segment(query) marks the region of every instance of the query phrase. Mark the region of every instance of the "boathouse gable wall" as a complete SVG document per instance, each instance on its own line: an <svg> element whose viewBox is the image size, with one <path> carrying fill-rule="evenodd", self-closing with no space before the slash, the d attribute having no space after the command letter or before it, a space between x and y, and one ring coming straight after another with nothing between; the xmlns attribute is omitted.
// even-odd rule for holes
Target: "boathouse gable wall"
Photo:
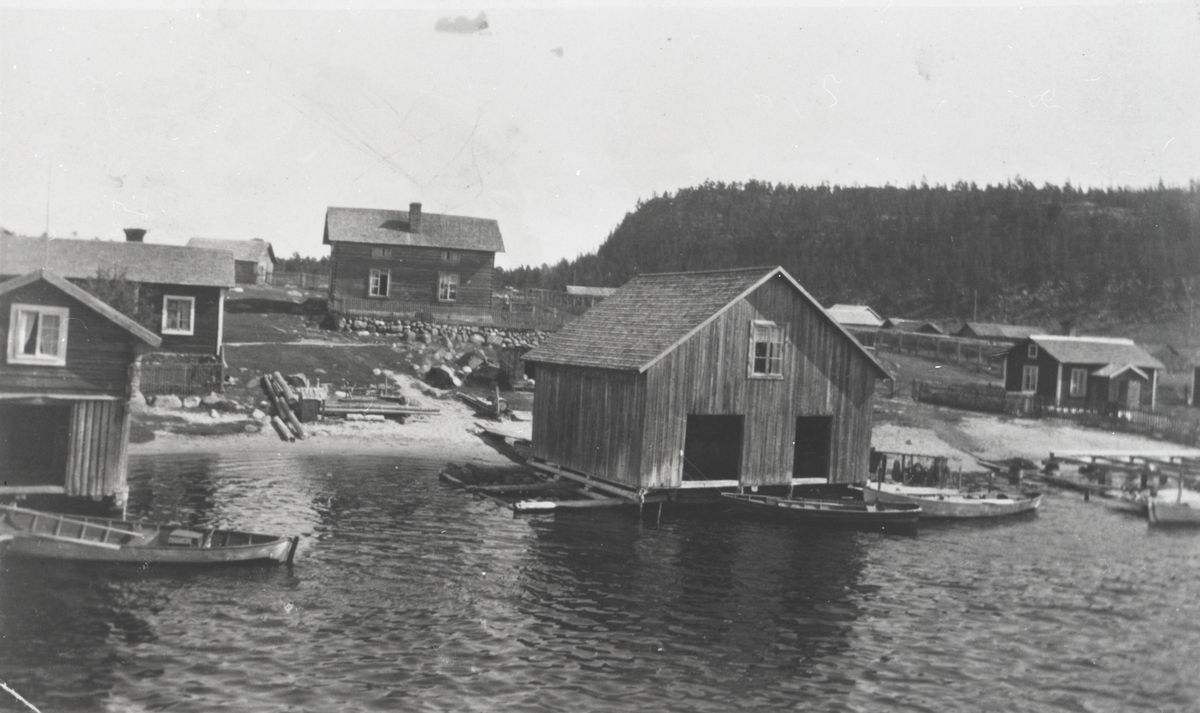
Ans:
<svg viewBox="0 0 1200 713"><path fill-rule="evenodd" d="M639 486L646 376L631 370L602 369L552 364L538 364L533 407L532 455L565 467L632 487Z"/></svg>
<svg viewBox="0 0 1200 713"><path fill-rule="evenodd" d="M0 296L0 342L5 350L0 363L0 394L31 394L57 396L68 395L126 397L129 383L129 368L136 355L133 338L119 326L45 282L39 281ZM14 303L68 308L66 362L63 366L24 364L10 364L8 358L9 323L11 308Z"/></svg>
<svg viewBox="0 0 1200 713"><path fill-rule="evenodd" d="M771 280L734 304L651 367L647 373L645 431L642 457L643 487L678 487L682 481L686 415L740 415L744 417L740 481L744 485L788 484L792 477L797 416L829 416L833 422L828 466L831 483L861 481L868 467L875 376L867 359L818 309L782 280ZM751 323L767 319L784 328L782 378L750 377Z"/></svg>

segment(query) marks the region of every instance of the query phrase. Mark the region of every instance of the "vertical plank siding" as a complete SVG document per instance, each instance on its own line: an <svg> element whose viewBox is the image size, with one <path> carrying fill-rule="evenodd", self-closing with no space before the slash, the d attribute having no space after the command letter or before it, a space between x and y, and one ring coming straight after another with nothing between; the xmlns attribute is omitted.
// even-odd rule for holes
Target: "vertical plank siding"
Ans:
<svg viewBox="0 0 1200 713"><path fill-rule="evenodd" d="M72 406L68 453L64 487L68 496L99 497L112 495L124 487L124 461L127 448L128 414L123 401L77 401Z"/></svg>
<svg viewBox="0 0 1200 713"><path fill-rule="evenodd" d="M173 285L152 285L157 297L154 302L155 307L154 326L152 330L162 338L161 351L166 352L204 355L217 354L220 348L219 338L219 328L222 306L220 297L223 288L216 287ZM163 302L162 295L193 297L195 310L192 335L162 334L162 316Z"/></svg>

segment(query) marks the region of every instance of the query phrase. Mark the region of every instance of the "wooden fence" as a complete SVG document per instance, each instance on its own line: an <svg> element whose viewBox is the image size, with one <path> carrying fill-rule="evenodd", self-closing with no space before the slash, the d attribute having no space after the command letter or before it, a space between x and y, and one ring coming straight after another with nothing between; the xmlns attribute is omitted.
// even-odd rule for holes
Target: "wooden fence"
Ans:
<svg viewBox="0 0 1200 713"><path fill-rule="evenodd" d="M328 273L315 274L311 273L275 271L265 276L265 283L276 287L297 287L303 289L328 289L330 278Z"/></svg>
<svg viewBox="0 0 1200 713"><path fill-rule="evenodd" d="M180 396L197 395L206 395L213 392L223 392L223 366L218 364L164 363L142 363L139 389L145 396L169 394Z"/></svg>
<svg viewBox="0 0 1200 713"><path fill-rule="evenodd" d="M915 380L912 384L912 398L918 401L968 410L1038 418L1052 417L1069 419L1088 426L1110 430L1135 433L1191 446L1200 446L1200 415L1192 411L1180 410L1169 413L1130 409L1116 404L1096 404L1072 405L1055 403L1053 399L1029 394L1009 394L1000 387L968 384L942 385Z"/></svg>
<svg viewBox="0 0 1200 713"><path fill-rule="evenodd" d="M850 329L851 333L864 346L876 349L904 353L971 366L977 370L999 373L1002 367L998 357L1007 352L1012 345L1008 343L886 329Z"/></svg>

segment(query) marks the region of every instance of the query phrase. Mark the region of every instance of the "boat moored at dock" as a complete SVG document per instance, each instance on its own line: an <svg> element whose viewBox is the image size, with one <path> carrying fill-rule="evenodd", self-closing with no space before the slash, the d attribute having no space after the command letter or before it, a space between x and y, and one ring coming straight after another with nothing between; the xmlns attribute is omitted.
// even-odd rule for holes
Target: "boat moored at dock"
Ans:
<svg viewBox="0 0 1200 713"><path fill-rule="evenodd" d="M869 503L916 504L920 506L922 519L967 519L1000 517L1035 511L1040 506L1042 495L1039 491L1011 495L997 491L966 492L953 489L909 486L893 483L877 484L863 488L864 501Z"/></svg>

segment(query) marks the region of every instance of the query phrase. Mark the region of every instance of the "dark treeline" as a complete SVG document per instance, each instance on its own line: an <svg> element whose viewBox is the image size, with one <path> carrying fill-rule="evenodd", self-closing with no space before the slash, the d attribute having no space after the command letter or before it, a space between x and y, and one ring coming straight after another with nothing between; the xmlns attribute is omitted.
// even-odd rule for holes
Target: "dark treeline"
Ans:
<svg viewBox="0 0 1200 713"><path fill-rule="evenodd" d="M567 284L618 286L639 273L782 265L820 301L866 303L889 315L1044 321L1087 318L1105 310L1127 318L1190 302L1200 268L1200 182L1180 188L1084 190L1047 185L1040 188L1020 179L1003 185L982 187L961 183L954 186L854 187L708 183L638 202L596 252L571 261L499 272L503 285L561 289Z"/></svg>
<svg viewBox="0 0 1200 713"><path fill-rule="evenodd" d="M303 256L298 252L294 252L290 258L278 258L275 263L275 269L281 272L320 274L329 273L329 256L313 257Z"/></svg>

